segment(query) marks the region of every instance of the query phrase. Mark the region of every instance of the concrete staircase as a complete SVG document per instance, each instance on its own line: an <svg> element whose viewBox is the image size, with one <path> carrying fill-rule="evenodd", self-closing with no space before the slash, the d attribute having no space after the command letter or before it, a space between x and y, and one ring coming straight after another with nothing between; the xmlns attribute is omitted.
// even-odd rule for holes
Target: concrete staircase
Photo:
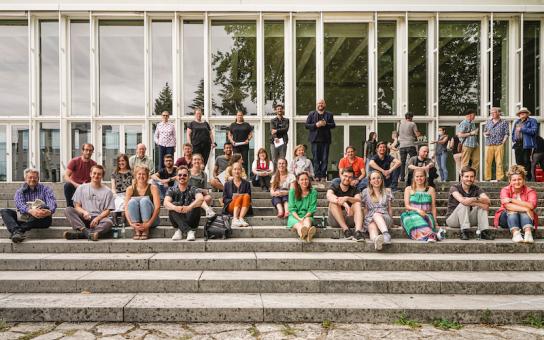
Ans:
<svg viewBox="0 0 544 340"><path fill-rule="evenodd" d="M300 242L285 226L285 220L276 219L268 193L255 191L253 196L254 216L247 219L251 227L233 229L233 238L222 241L203 241L200 227L195 242L170 240L175 230L169 225L166 211L161 209L161 222L147 241L132 241L132 229L126 228L126 239L106 239L94 242L84 240L64 241L61 234L68 229L64 216L64 203L61 184L54 184L60 207L55 215L53 228L28 232L29 239L20 244L12 244L4 227L0 227L0 319L7 321L116 321L139 322L179 321L196 322L218 321L247 322L319 322L325 320L348 322L393 322L401 316L418 321L430 321L443 318L468 323L488 322L519 323L531 316L544 318L544 246L541 229L536 233L537 239L533 245L511 243L508 231L499 230L495 241L459 241L458 230L447 229L447 240L436 244L428 244L408 240L400 227L399 216L403 210L402 193L397 193L394 203L395 227L392 231L393 244L377 254L370 243L343 240L338 229L320 229L313 243ZM440 184L438 191L438 223L443 226L449 186ZM19 184L2 184L0 207L13 207L12 194ZM484 183L496 211L501 184ZM320 189L317 215L326 215L325 191ZM544 185L538 184L539 207L544 206ZM544 209L539 208L538 212L544 222Z"/></svg>

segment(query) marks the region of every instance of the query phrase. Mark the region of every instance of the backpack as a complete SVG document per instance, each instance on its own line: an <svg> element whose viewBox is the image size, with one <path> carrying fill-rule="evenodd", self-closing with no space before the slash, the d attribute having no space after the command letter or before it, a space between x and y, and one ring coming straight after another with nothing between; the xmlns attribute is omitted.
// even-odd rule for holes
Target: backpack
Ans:
<svg viewBox="0 0 544 340"><path fill-rule="evenodd" d="M206 223L204 227L204 234L205 240L212 239L226 239L230 237L232 232L229 216L225 215L215 215L214 217L208 218Z"/></svg>

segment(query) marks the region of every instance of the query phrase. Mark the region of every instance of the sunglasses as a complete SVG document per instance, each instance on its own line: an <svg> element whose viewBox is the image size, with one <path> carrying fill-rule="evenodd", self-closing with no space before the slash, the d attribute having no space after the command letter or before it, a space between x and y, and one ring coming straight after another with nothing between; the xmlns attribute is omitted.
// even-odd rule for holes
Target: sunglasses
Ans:
<svg viewBox="0 0 544 340"><path fill-rule="evenodd" d="M176 176L183 178L188 177L188 174L179 174Z"/></svg>

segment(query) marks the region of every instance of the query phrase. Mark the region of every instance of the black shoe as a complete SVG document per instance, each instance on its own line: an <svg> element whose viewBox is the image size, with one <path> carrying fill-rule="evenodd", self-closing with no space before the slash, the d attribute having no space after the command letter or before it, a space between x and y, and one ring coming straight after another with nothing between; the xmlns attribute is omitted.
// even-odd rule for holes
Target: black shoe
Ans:
<svg viewBox="0 0 544 340"><path fill-rule="evenodd" d="M354 239L358 242L363 242L364 240L364 235L362 231L358 230L356 231L355 232Z"/></svg>
<svg viewBox="0 0 544 340"><path fill-rule="evenodd" d="M98 241L99 239L99 233L97 232L93 232L95 233L88 233L88 239L91 241Z"/></svg>
<svg viewBox="0 0 544 340"><path fill-rule="evenodd" d="M492 230L487 229L482 231L481 230L480 237L481 239L486 240L493 240L495 239L495 235L494 237Z"/></svg>
<svg viewBox="0 0 544 340"><path fill-rule="evenodd" d="M71 230L73 231L65 231L63 235L66 240L84 239L85 237L84 233L81 231L75 230Z"/></svg>
<svg viewBox="0 0 544 340"><path fill-rule="evenodd" d="M19 232L14 232L12 236L11 237L12 242L14 243L18 243L22 242L25 238L24 234Z"/></svg>
<svg viewBox="0 0 544 340"><path fill-rule="evenodd" d="M469 234L468 230L461 230L459 236L461 240L469 240Z"/></svg>
<svg viewBox="0 0 544 340"><path fill-rule="evenodd" d="M347 228L349 229L347 229L343 231L344 239L348 240L352 240L353 238L353 234L351 230L351 229Z"/></svg>

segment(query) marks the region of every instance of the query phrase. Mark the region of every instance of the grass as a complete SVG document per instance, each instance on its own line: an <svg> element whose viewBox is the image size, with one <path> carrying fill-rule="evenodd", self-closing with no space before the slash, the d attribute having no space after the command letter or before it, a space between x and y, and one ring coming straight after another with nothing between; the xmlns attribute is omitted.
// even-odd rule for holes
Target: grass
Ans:
<svg viewBox="0 0 544 340"><path fill-rule="evenodd" d="M258 338L260 336L260 332L259 331L255 325L252 325L251 327L247 329L247 330L252 337Z"/></svg>
<svg viewBox="0 0 544 340"><path fill-rule="evenodd" d="M282 329L282 333L286 336L296 336L297 334L297 330L289 325L288 324L284 324Z"/></svg>
<svg viewBox="0 0 544 340"><path fill-rule="evenodd" d="M33 339L39 336L46 334L50 332L55 328L53 327L45 327L45 328L26 334L18 338L18 340L28 340Z"/></svg>
<svg viewBox="0 0 544 340"><path fill-rule="evenodd" d="M407 326L413 329L417 328L421 328L422 326L421 324L414 320L412 320L408 319L407 315L403 313L399 317L395 322L396 326L397 325Z"/></svg>
<svg viewBox="0 0 544 340"><path fill-rule="evenodd" d="M331 329L335 326L334 325L330 320L324 320L322 323L322 328L325 329Z"/></svg>
<svg viewBox="0 0 544 340"><path fill-rule="evenodd" d="M524 324L535 328L544 328L544 320L542 316L543 315L537 315L531 314L524 320Z"/></svg>
<svg viewBox="0 0 544 340"><path fill-rule="evenodd" d="M483 324L492 324L491 319L492 314L490 310L488 309L486 309L486 310L482 312L482 314L480 318L480 322Z"/></svg>
<svg viewBox="0 0 544 340"><path fill-rule="evenodd" d="M0 320L0 331L5 331L10 328L9 326L4 320Z"/></svg>
<svg viewBox="0 0 544 340"><path fill-rule="evenodd" d="M443 330L449 330L451 329L458 330L464 327L457 321L452 321L445 319L438 319L433 321L433 326L436 328Z"/></svg>

